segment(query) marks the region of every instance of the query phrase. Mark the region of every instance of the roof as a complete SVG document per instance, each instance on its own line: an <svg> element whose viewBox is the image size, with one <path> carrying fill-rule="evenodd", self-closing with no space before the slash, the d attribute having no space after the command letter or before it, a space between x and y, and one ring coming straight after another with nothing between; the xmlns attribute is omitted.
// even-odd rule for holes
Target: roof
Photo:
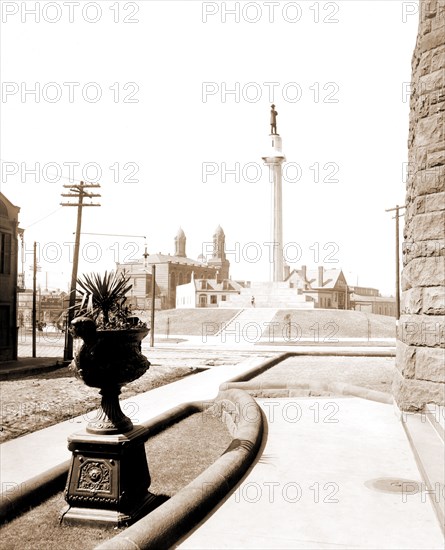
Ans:
<svg viewBox="0 0 445 550"><path fill-rule="evenodd" d="M350 301L357 302L378 302L395 303L395 298L393 297L371 296L360 295L352 293L350 296Z"/></svg>
<svg viewBox="0 0 445 550"><path fill-rule="evenodd" d="M184 257L174 255L158 253L156 254L149 254L146 259L140 259L136 261L132 262L120 263L118 267L133 266L139 266L142 268L146 265L160 264L164 264L168 263L185 265L199 267L207 267L210 269L215 269L215 268L199 262L199 261Z"/></svg>
<svg viewBox="0 0 445 550"><path fill-rule="evenodd" d="M233 291L238 292L244 287L235 281L229 279L225 279L221 282L218 282L214 279L194 279L195 289L199 291L204 290L216 291L227 292ZM202 280L206 282L206 288L204 289L200 288Z"/></svg>
<svg viewBox="0 0 445 550"><path fill-rule="evenodd" d="M318 284L318 280L319 274L318 269L306 269L306 280L303 282L307 282L311 289L332 289L336 287L339 281L340 276L344 279L343 270L335 268L329 269L323 269L323 285L320 287ZM289 275L286 280L288 280L294 275L298 276L302 282L303 280L303 269L298 270L294 269Z"/></svg>
<svg viewBox="0 0 445 550"><path fill-rule="evenodd" d="M4 194L0 192L0 216L9 218L14 216L18 214L21 208L17 206L12 203Z"/></svg>

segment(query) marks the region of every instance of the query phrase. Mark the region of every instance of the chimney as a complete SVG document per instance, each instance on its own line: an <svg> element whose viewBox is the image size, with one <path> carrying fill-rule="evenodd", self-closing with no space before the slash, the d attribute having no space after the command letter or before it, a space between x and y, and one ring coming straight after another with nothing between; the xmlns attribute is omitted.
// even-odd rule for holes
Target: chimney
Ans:
<svg viewBox="0 0 445 550"><path fill-rule="evenodd" d="M323 287L323 274L324 270L323 266L319 266L318 269L318 285L319 287Z"/></svg>

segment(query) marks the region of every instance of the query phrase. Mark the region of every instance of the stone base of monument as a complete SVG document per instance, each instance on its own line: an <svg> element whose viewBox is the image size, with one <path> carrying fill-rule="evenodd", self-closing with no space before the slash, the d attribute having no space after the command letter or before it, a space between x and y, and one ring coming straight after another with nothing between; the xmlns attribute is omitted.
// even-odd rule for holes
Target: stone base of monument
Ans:
<svg viewBox="0 0 445 550"><path fill-rule="evenodd" d="M79 524L99 525L113 527L125 526L135 521L156 507L157 498L147 491L151 482L144 445L149 436L147 430L142 427L137 427L124 434L91 434L86 431L73 434L68 439L68 448L73 452L65 492L65 499L68 505L61 513L61 522L72 525Z"/></svg>

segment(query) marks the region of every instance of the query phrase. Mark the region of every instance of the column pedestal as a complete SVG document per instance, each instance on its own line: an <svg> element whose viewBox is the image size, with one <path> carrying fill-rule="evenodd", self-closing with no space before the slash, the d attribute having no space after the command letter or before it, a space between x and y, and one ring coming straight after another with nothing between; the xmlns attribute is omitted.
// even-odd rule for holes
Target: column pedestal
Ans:
<svg viewBox="0 0 445 550"><path fill-rule="evenodd" d="M151 482L144 445L148 438L148 431L142 427L137 427L124 434L101 435L90 434L85 431L74 434L68 438L68 447L73 453L64 497L69 505L61 512L61 522L71 525L84 524L117 527L128 525L147 513L155 507L155 496L147 492Z"/></svg>

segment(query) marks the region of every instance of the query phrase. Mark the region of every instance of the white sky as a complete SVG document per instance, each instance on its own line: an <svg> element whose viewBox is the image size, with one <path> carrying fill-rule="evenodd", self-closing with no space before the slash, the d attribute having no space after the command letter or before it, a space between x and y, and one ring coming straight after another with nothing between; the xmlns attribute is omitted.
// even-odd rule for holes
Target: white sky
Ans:
<svg viewBox="0 0 445 550"><path fill-rule="evenodd" d="M394 1L279 2L271 24L268 2L239 2L240 22L228 13L224 23L222 8L233 9L236 2L179 1L79 2L80 6L61 2L2 2L2 192L20 208L20 225L25 229L27 286L31 285L32 241L40 244L40 283L66 289L71 273L69 245L74 239L76 208L59 208L65 179L58 179L56 165L44 170L45 163L56 163L65 177L70 175L67 162L81 163L74 171L76 179L95 179L95 169L81 173L88 162L101 166L101 208L84 208L83 232L147 236L148 252L174 253L173 240L180 225L187 235L187 255L197 259L219 223L224 228L231 266L231 274L234 279L267 280L269 276L268 248L261 243L270 241L270 188L267 171L260 161L268 146L270 97L267 82L276 82L273 99L279 113L278 128L288 162L301 166L301 180L283 182L284 241L301 246L301 258L290 267L317 267L314 243L319 243L319 264L343 269L349 283L377 287L385 294L394 294L394 219L385 209L404 203L403 163L407 161L409 100L405 92L411 77L411 58L416 39L418 18L416 2ZM144 248L143 238L82 236L83 251L78 272L112 269L116 258L140 257ZM338 165L337 182L314 182L316 163L322 180ZM229 170L239 166L240 182L231 173L222 181L223 162ZM22 168L31 169L40 162L40 184ZM95 103L84 100L82 90L94 97L96 88L103 96ZM223 85L232 90L238 82L240 97L222 94ZM255 162L263 177L255 183L255 166L246 172L247 164ZM203 179L203 162L218 172ZM23 10L36 5L41 22ZM20 93L36 86L41 86L37 97ZM218 92L203 99L203 85ZM136 166L135 182L123 181ZM72 103L66 82L75 82ZM290 245L287 258L294 259L297 250ZM323 262L330 251L338 263ZM117 184L111 165L120 166ZM289 168L288 180L295 178L296 170ZM49 102L59 90L60 101ZM293 102L298 89L302 98ZM210 13L203 23L203 10ZM124 23L125 17L139 22ZM338 102L322 102L329 97Z"/></svg>

